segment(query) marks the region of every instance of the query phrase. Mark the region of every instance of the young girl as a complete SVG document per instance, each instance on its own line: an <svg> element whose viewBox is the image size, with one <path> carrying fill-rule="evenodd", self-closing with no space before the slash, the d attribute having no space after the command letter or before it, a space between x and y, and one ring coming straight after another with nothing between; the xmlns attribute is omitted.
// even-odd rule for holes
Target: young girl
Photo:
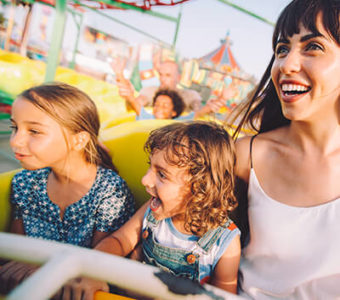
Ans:
<svg viewBox="0 0 340 300"><path fill-rule="evenodd" d="M202 122L191 123L176 123L154 130L146 142L145 148L150 154L150 167L142 181L152 198L134 215L132 219L117 231L100 242L96 249L122 256L126 256L141 242L143 255L143 259L146 263L154 265L175 275L189 278L202 284L208 282L229 292L236 293L237 277L240 255L239 231L227 215L237 204L233 193L234 183L234 165L235 159L233 142L224 128L214 123Z"/></svg>
<svg viewBox="0 0 340 300"><path fill-rule="evenodd" d="M51 240L87 247L93 247L110 232L116 230L126 222L134 212L134 203L133 198L125 182L116 172L110 157L98 142L99 120L95 105L87 95L76 88L62 83L53 83L30 88L17 97L13 104L11 120L13 130L10 140L11 147L24 170L16 174L12 182L12 190L11 201L13 208L14 217L11 224L11 232ZM1 268L0 279L5 280L2 286L6 286L10 271L5 266ZM15 272L12 261L7 267Z"/></svg>

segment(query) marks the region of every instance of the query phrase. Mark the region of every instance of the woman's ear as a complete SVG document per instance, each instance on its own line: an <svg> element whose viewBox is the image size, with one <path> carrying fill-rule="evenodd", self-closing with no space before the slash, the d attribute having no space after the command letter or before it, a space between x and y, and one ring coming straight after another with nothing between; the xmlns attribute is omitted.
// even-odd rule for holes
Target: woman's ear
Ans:
<svg viewBox="0 0 340 300"><path fill-rule="evenodd" d="M83 150L86 146L90 139L90 137L89 133L85 131L81 131L81 132L74 134L73 139L73 149L77 151Z"/></svg>

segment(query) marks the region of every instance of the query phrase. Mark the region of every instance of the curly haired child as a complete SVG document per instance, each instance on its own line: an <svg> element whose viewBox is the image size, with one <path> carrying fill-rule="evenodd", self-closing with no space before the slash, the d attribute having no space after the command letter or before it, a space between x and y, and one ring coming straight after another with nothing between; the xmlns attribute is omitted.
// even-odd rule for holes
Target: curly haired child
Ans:
<svg viewBox="0 0 340 300"><path fill-rule="evenodd" d="M141 243L144 262L157 266L177 276L189 278L202 284L207 282L233 293L237 291L237 277L240 255L240 231L227 215L237 204L234 194L234 173L235 157L233 141L223 127L213 123L196 121L188 123L176 123L154 130L150 135L146 143L145 148L150 155L150 166L142 181L151 198L124 226L104 239L97 245L96 249L117 255L125 256L129 254Z"/></svg>

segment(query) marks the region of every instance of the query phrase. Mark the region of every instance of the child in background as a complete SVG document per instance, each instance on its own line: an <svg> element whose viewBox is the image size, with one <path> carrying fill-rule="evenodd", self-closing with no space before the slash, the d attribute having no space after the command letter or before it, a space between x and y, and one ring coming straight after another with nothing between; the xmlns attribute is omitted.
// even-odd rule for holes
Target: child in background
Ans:
<svg viewBox="0 0 340 300"><path fill-rule="evenodd" d="M24 170L16 174L12 182L11 202L13 207L14 217L11 223L11 232L86 247L93 247L110 232L114 231L121 227L134 213L134 200L125 182L116 172L109 155L100 145L98 141L98 134L100 125L96 107L92 100L84 93L76 88L63 83L53 83L30 88L17 97L13 104L11 120L13 130L10 140L11 147ZM15 285L10 277L15 273L22 264L11 262L0 269L0 286L5 288L2 292L6 292ZM23 278L25 273L30 273L33 267L21 268L21 276L15 278Z"/></svg>
<svg viewBox="0 0 340 300"><path fill-rule="evenodd" d="M98 244L95 249L118 255L125 256L131 253L141 242L144 262L155 265L177 276L184 276L202 284L208 282L229 292L236 293L237 285L237 277L240 255L240 232L227 215L237 204L233 191L234 187L234 172L235 158L233 142L223 127L214 123L204 122L192 122L190 123L176 123L154 130L146 142L145 148L150 154L150 167L142 181L147 191L152 197L125 225Z"/></svg>
<svg viewBox="0 0 340 300"><path fill-rule="evenodd" d="M184 119L181 115L185 108L185 105L182 98L175 90L165 89L159 89L156 93L153 99L152 113L147 112L144 107L138 104L138 102L131 104L137 115L135 120L158 119ZM189 114L192 119L193 115Z"/></svg>

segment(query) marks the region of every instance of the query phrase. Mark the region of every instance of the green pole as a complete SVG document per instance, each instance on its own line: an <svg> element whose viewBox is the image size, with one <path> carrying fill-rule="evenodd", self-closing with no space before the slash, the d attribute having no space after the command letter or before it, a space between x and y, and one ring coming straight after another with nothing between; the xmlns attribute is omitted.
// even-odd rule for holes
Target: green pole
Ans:
<svg viewBox="0 0 340 300"><path fill-rule="evenodd" d="M260 20L270 25L275 26L275 23L272 22L258 15L254 14L254 13L239 6L227 0L218 0L218 1L228 5L247 14Z"/></svg>
<svg viewBox="0 0 340 300"><path fill-rule="evenodd" d="M69 63L69 67L72 69L76 68L75 67L76 59L76 55L80 38L80 32L83 19L83 14L76 13L76 12L72 10L70 11L72 15L72 16L77 27L77 35L75 43L73 50L71 62ZM80 19L78 23L76 16L79 16Z"/></svg>
<svg viewBox="0 0 340 300"><path fill-rule="evenodd" d="M49 82L54 80L55 75L57 67L59 63L59 55L62 44L66 17L66 0L56 0L56 12L54 24L52 34L52 39L48 53L48 58L45 77L45 82Z"/></svg>
<svg viewBox="0 0 340 300"><path fill-rule="evenodd" d="M178 35L178 33L180 25L181 18L182 14L182 6L181 4L178 16L176 22L176 26L175 33L172 45L172 48L175 49Z"/></svg>

